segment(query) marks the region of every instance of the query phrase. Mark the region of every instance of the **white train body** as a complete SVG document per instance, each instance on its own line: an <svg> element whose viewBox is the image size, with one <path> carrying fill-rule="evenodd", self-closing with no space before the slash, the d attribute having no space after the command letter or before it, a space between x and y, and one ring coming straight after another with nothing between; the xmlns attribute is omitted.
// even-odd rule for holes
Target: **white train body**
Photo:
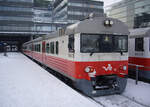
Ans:
<svg viewBox="0 0 150 107"><path fill-rule="evenodd" d="M127 26L122 22L116 19L109 18L105 17L97 17L88 19L69 26L64 30L62 29L56 32L54 32L42 38L39 38L28 42L23 45L24 49L23 50L25 54L29 56L43 64L51 68L72 80L77 88L87 94L91 96L92 95L96 96L117 93L122 93L125 88L126 84L126 77L128 74L128 36L129 32ZM101 89L96 89L96 87L101 87Z"/></svg>
<svg viewBox="0 0 150 107"><path fill-rule="evenodd" d="M129 63L132 64L144 66L139 68L140 72L139 71L140 75L138 76L143 77L147 79L150 79L150 28L137 28L139 29L130 30L129 43ZM129 67L131 74L133 70L134 71L135 71L135 67L133 67L133 65Z"/></svg>

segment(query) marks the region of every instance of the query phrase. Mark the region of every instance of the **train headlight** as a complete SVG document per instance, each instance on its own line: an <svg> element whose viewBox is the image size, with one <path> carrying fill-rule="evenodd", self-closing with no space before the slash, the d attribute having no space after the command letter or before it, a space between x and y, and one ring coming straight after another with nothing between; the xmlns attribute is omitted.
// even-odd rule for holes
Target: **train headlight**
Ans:
<svg viewBox="0 0 150 107"><path fill-rule="evenodd" d="M105 20L104 22L104 26L109 27L110 27L115 23L111 20Z"/></svg>
<svg viewBox="0 0 150 107"><path fill-rule="evenodd" d="M127 70L127 66L123 66L123 70L126 71Z"/></svg>
<svg viewBox="0 0 150 107"><path fill-rule="evenodd" d="M86 67L85 70L86 73L88 73L92 70L91 69L90 67Z"/></svg>
<svg viewBox="0 0 150 107"><path fill-rule="evenodd" d="M109 25L109 20L106 20L105 23L105 25Z"/></svg>
<svg viewBox="0 0 150 107"><path fill-rule="evenodd" d="M111 19L110 21L110 25L113 25L114 23Z"/></svg>

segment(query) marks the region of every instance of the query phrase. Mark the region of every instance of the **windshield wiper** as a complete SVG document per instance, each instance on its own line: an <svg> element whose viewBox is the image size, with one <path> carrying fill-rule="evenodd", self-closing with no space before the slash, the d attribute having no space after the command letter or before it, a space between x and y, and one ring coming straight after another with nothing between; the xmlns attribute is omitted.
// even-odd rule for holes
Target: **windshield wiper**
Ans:
<svg viewBox="0 0 150 107"><path fill-rule="evenodd" d="M121 57L123 55L123 51L120 51Z"/></svg>
<svg viewBox="0 0 150 107"><path fill-rule="evenodd" d="M94 52L92 52L91 51L90 56L92 56Z"/></svg>
<svg viewBox="0 0 150 107"><path fill-rule="evenodd" d="M95 49L93 48L91 51L90 56L94 55L93 54Z"/></svg>

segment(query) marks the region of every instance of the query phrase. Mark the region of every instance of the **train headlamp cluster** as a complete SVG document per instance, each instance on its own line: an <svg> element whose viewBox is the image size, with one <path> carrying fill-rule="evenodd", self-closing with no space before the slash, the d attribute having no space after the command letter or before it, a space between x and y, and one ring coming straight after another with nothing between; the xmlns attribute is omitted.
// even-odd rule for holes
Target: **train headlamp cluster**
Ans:
<svg viewBox="0 0 150 107"><path fill-rule="evenodd" d="M87 73L94 72L95 69L91 66L87 66L85 69L86 74Z"/></svg>
<svg viewBox="0 0 150 107"><path fill-rule="evenodd" d="M89 73L91 69L90 67L86 67L85 70L86 73Z"/></svg>
<svg viewBox="0 0 150 107"><path fill-rule="evenodd" d="M123 66L123 70L126 71L127 70L127 66Z"/></svg>
<svg viewBox="0 0 150 107"><path fill-rule="evenodd" d="M104 26L109 27L110 27L115 23L111 20L105 20L104 22Z"/></svg>
<svg viewBox="0 0 150 107"><path fill-rule="evenodd" d="M127 66L123 65L125 66L120 66L120 70L122 70L126 71L127 70Z"/></svg>

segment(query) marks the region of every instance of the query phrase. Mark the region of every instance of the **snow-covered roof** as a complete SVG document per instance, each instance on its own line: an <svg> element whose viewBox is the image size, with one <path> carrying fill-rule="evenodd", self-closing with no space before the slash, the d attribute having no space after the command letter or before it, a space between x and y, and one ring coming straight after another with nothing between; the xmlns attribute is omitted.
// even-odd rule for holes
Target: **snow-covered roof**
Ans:
<svg viewBox="0 0 150 107"><path fill-rule="evenodd" d="M130 38L139 37L145 37L150 36L150 27L146 28L140 28L129 30L130 32Z"/></svg>

